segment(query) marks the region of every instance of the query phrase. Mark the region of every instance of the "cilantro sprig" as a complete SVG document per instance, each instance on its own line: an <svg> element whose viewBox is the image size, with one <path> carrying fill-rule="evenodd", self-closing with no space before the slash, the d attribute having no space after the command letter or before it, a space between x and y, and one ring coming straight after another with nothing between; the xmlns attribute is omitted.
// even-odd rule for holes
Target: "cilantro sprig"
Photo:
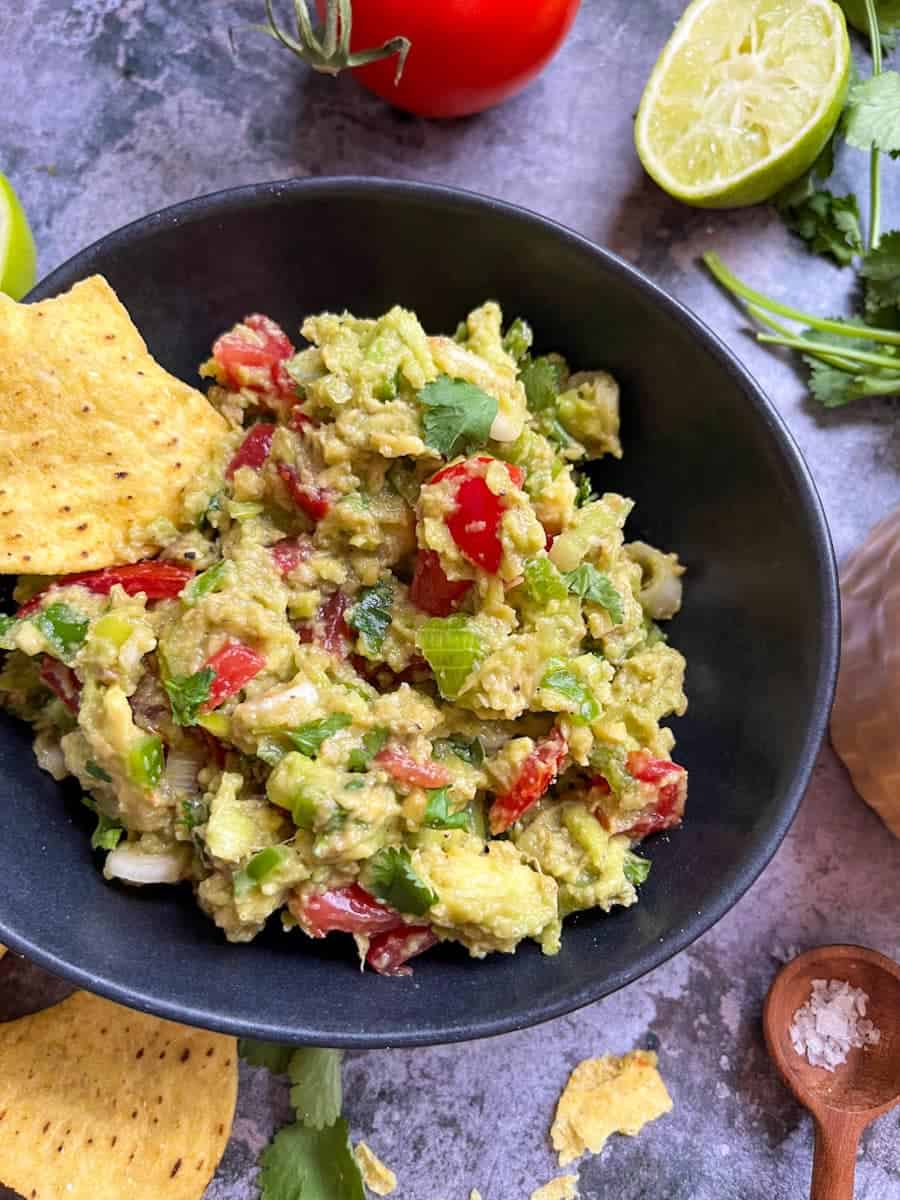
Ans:
<svg viewBox="0 0 900 1200"><path fill-rule="evenodd" d="M851 6L842 0L857 24L860 8L865 10L872 60L872 75L851 85L838 133L805 178L791 185L777 202L787 225L802 237L813 251L831 257L843 267L855 262L865 309L861 317L844 319L824 318L778 301L740 281L713 252L704 255L704 261L714 278L733 295L743 301L750 316L764 328L755 335L760 343L796 350L809 368L809 394L825 407L837 407L862 397L900 395L900 230L881 235L881 155L900 157L900 72L882 69L882 45L900 31L900 8L868 0ZM851 148L869 151L869 200L866 238L861 237L859 203L854 195L838 196L815 186L832 172L834 143L839 134ZM800 329L787 326L778 317L800 325Z"/></svg>
<svg viewBox="0 0 900 1200"><path fill-rule="evenodd" d="M442 375L418 391L418 399L424 408L423 419L424 441L446 459L469 453L484 446L489 439L491 427L498 411L498 401L475 385L465 381Z"/></svg>
<svg viewBox="0 0 900 1200"><path fill-rule="evenodd" d="M380 654L391 620L391 613L393 601L393 587L389 580L385 579L374 586L362 590L359 600L349 611L346 618L347 624L360 634L361 649L366 658L374 659Z"/></svg>

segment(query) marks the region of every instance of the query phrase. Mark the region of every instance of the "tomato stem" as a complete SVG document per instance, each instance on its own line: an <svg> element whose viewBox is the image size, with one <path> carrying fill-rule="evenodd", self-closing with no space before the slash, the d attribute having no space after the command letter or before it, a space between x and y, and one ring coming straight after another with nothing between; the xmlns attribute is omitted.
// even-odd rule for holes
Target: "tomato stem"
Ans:
<svg viewBox="0 0 900 1200"><path fill-rule="evenodd" d="M264 0L268 24L258 27L317 71L335 76L343 70L358 67L396 55L397 62L394 80L395 85L400 80L411 45L410 39L398 35L387 40L379 46L359 51L351 51L352 9L351 0L326 0L324 24L318 34L314 26L306 0L293 0L298 35L294 37L282 30L275 17L272 0Z"/></svg>

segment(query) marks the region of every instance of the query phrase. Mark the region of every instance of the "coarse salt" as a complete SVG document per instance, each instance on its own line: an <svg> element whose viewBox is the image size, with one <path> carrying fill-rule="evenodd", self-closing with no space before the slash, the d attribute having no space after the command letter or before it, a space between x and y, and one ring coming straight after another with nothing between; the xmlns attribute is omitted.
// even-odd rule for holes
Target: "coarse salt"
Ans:
<svg viewBox="0 0 900 1200"><path fill-rule="evenodd" d="M801 1055L805 1055L810 1064L831 1071L847 1060L849 1049L878 1044L881 1032L865 1016L869 997L862 989L854 988L845 980L812 980L812 992L806 1003L795 1012L789 1031L794 1050Z"/></svg>

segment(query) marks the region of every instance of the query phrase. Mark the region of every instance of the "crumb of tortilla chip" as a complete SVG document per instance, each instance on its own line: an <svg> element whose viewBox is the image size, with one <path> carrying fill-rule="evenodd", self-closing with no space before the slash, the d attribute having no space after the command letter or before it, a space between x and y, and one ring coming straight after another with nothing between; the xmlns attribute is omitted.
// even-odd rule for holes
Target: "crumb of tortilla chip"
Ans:
<svg viewBox="0 0 900 1200"><path fill-rule="evenodd" d="M380 1196L390 1195L397 1187L397 1181L396 1174L382 1162L365 1142L361 1141L353 1149L362 1174L365 1185L368 1189Z"/></svg>
<svg viewBox="0 0 900 1200"><path fill-rule="evenodd" d="M574 1175L565 1175L556 1178L534 1191L529 1200L578 1200L578 1177Z"/></svg>
<svg viewBox="0 0 900 1200"><path fill-rule="evenodd" d="M671 1110L672 1102L657 1069L657 1056L653 1052L637 1050L620 1057L609 1055L580 1062L572 1073L559 1101L551 1131L553 1145L562 1167L588 1150L599 1154L610 1134L617 1132L633 1136L647 1123Z"/></svg>

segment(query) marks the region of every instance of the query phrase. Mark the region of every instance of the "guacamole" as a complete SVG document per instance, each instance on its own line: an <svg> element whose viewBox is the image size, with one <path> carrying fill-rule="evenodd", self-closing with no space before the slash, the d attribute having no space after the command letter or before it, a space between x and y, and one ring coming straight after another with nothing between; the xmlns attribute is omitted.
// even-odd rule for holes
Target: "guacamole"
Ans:
<svg viewBox="0 0 900 1200"><path fill-rule="evenodd" d="M209 400L227 422L217 474L192 494L191 526L156 529L164 548L156 559L56 578L19 577L17 611L0 619L0 700L34 726L37 762L57 779L73 775L98 823L92 839L108 877L136 884L190 883L200 906L232 942L250 941L272 916L316 939L336 931L355 935L361 957L380 973L406 974L408 959L441 940L461 942L475 958L532 939L555 953L566 914L632 904L651 864L634 850L644 836L678 825L685 807L686 771L670 759L674 738L662 719L685 711L684 661L657 624L680 608L682 568L675 556L624 538L632 500L602 490L603 469L579 470L588 461L620 454L618 384L603 370L573 372L559 354L533 354L531 328L519 318L504 331L500 306L490 301L471 313L452 336L429 336L412 312L396 307L376 320L324 313L304 320L300 350L268 316L252 315L219 338L199 373L209 381Z"/></svg>

